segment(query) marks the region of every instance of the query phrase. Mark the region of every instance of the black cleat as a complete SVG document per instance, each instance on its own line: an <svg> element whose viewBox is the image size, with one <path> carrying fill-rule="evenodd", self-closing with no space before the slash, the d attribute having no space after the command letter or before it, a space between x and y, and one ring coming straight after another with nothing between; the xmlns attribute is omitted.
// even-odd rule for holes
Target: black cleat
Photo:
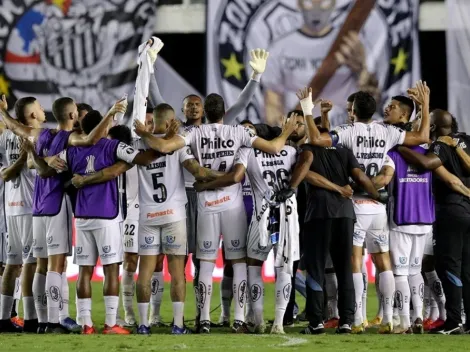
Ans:
<svg viewBox="0 0 470 352"><path fill-rule="evenodd" d="M351 325L349 324L342 324L342 325L337 327L336 332L338 334L351 334L352 330Z"/></svg>
<svg viewBox="0 0 470 352"><path fill-rule="evenodd" d="M39 323L38 325L37 334L44 334L46 333L47 323Z"/></svg>
<svg viewBox="0 0 470 352"><path fill-rule="evenodd" d="M17 326L16 325L12 323L10 319L6 319L4 320L0 320L0 333L20 333L23 331L21 327Z"/></svg>
<svg viewBox="0 0 470 352"><path fill-rule="evenodd" d="M238 320L235 320L232 326L232 331L233 333L242 334L250 333L246 323L242 321Z"/></svg>
<svg viewBox="0 0 470 352"><path fill-rule="evenodd" d="M48 323L45 332L47 334L69 334L70 332L68 329L58 323Z"/></svg>
<svg viewBox="0 0 470 352"><path fill-rule="evenodd" d="M39 324L37 319L33 319L29 320L24 320L24 324L23 331L25 333L34 333L36 334L38 330Z"/></svg>
<svg viewBox="0 0 470 352"><path fill-rule="evenodd" d="M325 332L324 326L323 324L319 324L315 327L310 326L312 325L308 325L305 329L300 332L302 334L311 335L315 335L324 334Z"/></svg>
<svg viewBox="0 0 470 352"><path fill-rule="evenodd" d="M201 321L198 327L198 333L205 334L209 334L211 331L211 322L209 321Z"/></svg>

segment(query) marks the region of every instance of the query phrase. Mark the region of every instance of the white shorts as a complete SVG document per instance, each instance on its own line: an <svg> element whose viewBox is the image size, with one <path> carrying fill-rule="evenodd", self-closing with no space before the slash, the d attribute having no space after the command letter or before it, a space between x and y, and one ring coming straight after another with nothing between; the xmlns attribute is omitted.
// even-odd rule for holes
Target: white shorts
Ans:
<svg viewBox="0 0 470 352"><path fill-rule="evenodd" d="M240 259L246 257L246 247L247 229L246 212L244 206L231 209L219 213L211 214L198 213L197 228L197 249L196 256L198 259L213 260L217 260L220 234L223 238L225 254L225 258L229 260Z"/></svg>
<svg viewBox="0 0 470 352"><path fill-rule="evenodd" d="M390 255L394 274L397 275L404 276L420 274L424 250L427 234L411 234L390 230Z"/></svg>
<svg viewBox="0 0 470 352"><path fill-rule="evenodd" d="M262 261L266 261L271 250L273 246L270 240L268 240L267 246L260 246L260 239L259 224L255 216L256 215L252 216L252 220L248 229L247 242L247 256L250 258Z"/></svg>
<svg viewBox="0 0 470 352"><path fill-rule="evenodd" d="M380 214L356 214L357 220L354 226L353 245L362 248L365 241L367 250L370 254L376 253L384 253L389 251L389 232L387 215L385 212Z"/></svg>
<svg viewBox="0 0 470 352"><path fill-rule="evenodd" d="M163 225L139 225L139 240L138 255L157 255L161 254L174 255L179 255L183 256L187 255L187 242L186 219L184 219L179 221Z"/></svg>
<svg viewBox="0 0 470 352"><path fill-rule="evenodd" d="M0 233L0 263L6 263L7 257L7 245L8 235L5 231L5 233Z"/></svg>
<svg viewBox="0 0 470 352"><path fill-rule="evenodd" d="M123 248L125 253L133 253L138 254L138 242L139 224L139 220L134 220L127 218L123 223Z"/></svg>
<svg viewBox="0 0 470 352"><path fill-rule="evenodd" d="M102 265L108 265L116 263L121 263L123 260L123 254L121 230L121 222L116 222L107 227L93 230L84 230L77 228L76 234L75 263L80 266L95 266L99 257Z"/></svg>
<svg viewBox="0 0 470 352"><path fill-rule="evenodd" d="M425 242L424 253L422 254L432 256L434 255L434 253L433 249L434 245L433 232L429 232L426 236Z"/></svg>
<svg viewBox="0 0 470 352"><path fill-rule="evenodd" d="M33 256L37 258L47 258L53 255L65 254L69 256L72 254L72 208L68 197L64 195L62 202L60 212L54 216L33 216Z"/></svg>
<svg viewBox="0 0 470 352"><path fill-rule="evenodd" d="M7 216L8 238L7 259L6 263L10 265L17 265L34 263L37 261L33 256L32 243L33 245L32 214L27 215Z"/></svg>

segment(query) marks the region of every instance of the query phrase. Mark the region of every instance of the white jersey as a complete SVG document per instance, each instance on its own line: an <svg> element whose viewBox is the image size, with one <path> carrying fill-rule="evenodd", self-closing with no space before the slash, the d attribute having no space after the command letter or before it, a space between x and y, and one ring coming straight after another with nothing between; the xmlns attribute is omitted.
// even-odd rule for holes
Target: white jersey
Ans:
<svg viewBox="0 0 470 352"><path fill-rule="evenodd" d="M190 159L194 159L190 148L186 147L155 159L149 166L138 166L139 188L140 212L140 223L144 225L163 225L176 222L186 218L186 210L185 206L187 202L183 174L183 168L182 163ZM150 149L143 140L133 143L137 149Z"/></svg>
<svg viewBox="0 0 470 352"><path fill-rule="evenodd" d="M296 149L290 146L284 146L280 153L275 155L269 154L253 148L241 148L238 152L235 160L235 164L241 164L245 167L253 191L254 209L256 216L260 214L262 210L261 208L265 195L269 195L273 192L277 192L281 190L289 187L289 182L291 178L292 170L296 162L297 153Z"/></svg>
<svg viewBox="0 0 470 352"><path fill-rule="evenodd" d="M338 34L341 26L337 24L330 32L320 37L312 37L298 30L291 33L278 40L269 48L270 58L262 82L264 88L275 92L283 96L284 114L295 108L298 103L297 92L299 87L308 86L327 55ZM388 31L388 27L382 16L377 10L373 10L360 34L361 41L364 45L366 54L368 71L376 74L379 81L379 87L383 87L389 70ZM356 77L346 65L342 65L336 71L319 96L329 98L333 103L333 110L329 113L331 126L334 127L347 122L346 102L349 95L358 90ZM320 115L318 107L313 114Z"/></svg>
<svg viewBox="0 0 470 352"><path fill-rule="evenodd" d="M5 210L6 216L12 216L32 214L32 210L33 194L36 171L28 169L25 161L25 164L17 177L6 183L5 188L6 199L5 200ZM9 130L5 130L0 137L0 149L5 151L5 165L8 167L12 165L20 156L20 138Z"/></svg>
<svg viewBox="0 0 470 352"><path fill-rule="evenodd" d="M203 167L222 172L228 171L232 168L236 153L241 146L250 147L257 137L248 129L242 126L233 126L218 124L206 124L199 126L193 126L186 128L184 134L180 135L185 141L186 145L190 146L196 158ZM198 211L205 213L218 213L226 210L244 206L242 192L241 184L236 184L231 186L213 191L206 191L198 193Z"/></svg>
<svg viewBox="0 0 470 352"><path fill-rule="evenodd" d="M134 167L130 169L125 173L125 185L127 213L126 219L139 221L139 185L138 168Z"/></svg>
<svg viewBox="0 0 470 352"><path fill-rule="evenodd" d="M7 231L6 221L5 208L5 184L4 180L0 178L0 234L6 233ZM4 168L5 168L5 151L1 149L0 154L0 170Z"/></svg>
<svg viewBox="0 0 470 352"><path fill-rule="evenodd" d="M381 169L387 157L387 152L397 145L402 145L405 139L406 132L398 127L378 122L372 122L368 124L356 122L353 124L340 126L335 130L339 138L338 142L352 151L366 175L371 178L377 175ZM385 212L385 205L372 200L366 197L358 195L353 195L355 214L377 214Z"/></svg>

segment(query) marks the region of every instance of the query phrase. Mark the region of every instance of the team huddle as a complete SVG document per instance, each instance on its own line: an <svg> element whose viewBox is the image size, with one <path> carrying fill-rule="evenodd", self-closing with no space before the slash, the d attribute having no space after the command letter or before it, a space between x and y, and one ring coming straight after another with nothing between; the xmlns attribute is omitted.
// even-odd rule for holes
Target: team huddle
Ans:
<svg viewBox="0 0 470 352"><path fill-rule="evenodd" d="M184 97L182 111L187 121L180 123L173 108L162 100L152 67L164 43L154 37L139 48L139 68L131 118L124 120L128 100L118 100L104 116L88 105L63 96L54 102L51 110L59 126L55 129L44 128L45 112L35 97L20 98L15 105L15 119L10 116L4 96L0 105L1 116L0 147L3 153L1 176L4 195L5 216L1 221L1 265L0 332L93 334L91 277L99 257L104 271L105 334L129 334L132 326L137 334L149 335L151 326L165 326L160 315L163 293L163 261L166 256L171 280L170 294L173 310L172 334L193 333L184 323L184 305L187 300L185 270L190 253L196 270L193 282L197 310L196 333L210 333L215 326L230 327L234 333L265 333L263 265L273 250L275 271L275 316L270 332L281 335L294 320L296 286L306 297L306 308L298 317L309 322L303 334L322 334L326 328L336 328L336 333L363 333L368 326L378 326L378 333L420 334L425 330L446 334L463 333L462 314L470 304L465 289L470 268L465 257L467 221L470 217L470 195L466 175L470 170L466 135L458 132L454 117L444 110L429 111L429 88L421 80L405 96L394 96L385 110L383 122L371 121L378 108L373 96L361 91L351 94L347 101L349 120L331 130L327 115L333 104L325 100L313 103L311 89L302 89L297 93L301 109L290 112L279 127L245 121L231 126L237 116L249 105L265 70L269 53L260 49L251 51L252 76L236 103L226 111L223 98L216 94ZM76 293L77 318L72 320L68 311L69 294L65 259L72 254L72 216L76 227L74 263L80 267ZM380 309L373 321L366 320L367 283L364 261L365 248L376 266L376 288ZM224 256L224 275L221 285L222 314L217 325L210 320L214 268L220 245ZM22 296L24 321L17 316L17 303ZM321 116L316 118L311 114L316 103L321 104ZM118 317L120 288L125 317ZM136 298L138 312L133 311Z"/></svg>

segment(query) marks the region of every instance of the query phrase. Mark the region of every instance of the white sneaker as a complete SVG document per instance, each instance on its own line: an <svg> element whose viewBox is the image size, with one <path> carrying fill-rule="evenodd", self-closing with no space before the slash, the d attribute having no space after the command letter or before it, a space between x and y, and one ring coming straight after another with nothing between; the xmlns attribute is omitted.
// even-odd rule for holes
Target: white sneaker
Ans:
<svg viewBox="0 0 470 352"><path fill-rule="evenodd" d="M133 327L137 326L137 324L136 319L134 315L125 315L125 320L124 318L125 323L124 327Z"/></svg>
<svg viewBox="0 0 470 352"><path fill-rule="evenodd" d="M271 330L271 334L285 334L284 330L282 325L273 325Z"/></svg>

